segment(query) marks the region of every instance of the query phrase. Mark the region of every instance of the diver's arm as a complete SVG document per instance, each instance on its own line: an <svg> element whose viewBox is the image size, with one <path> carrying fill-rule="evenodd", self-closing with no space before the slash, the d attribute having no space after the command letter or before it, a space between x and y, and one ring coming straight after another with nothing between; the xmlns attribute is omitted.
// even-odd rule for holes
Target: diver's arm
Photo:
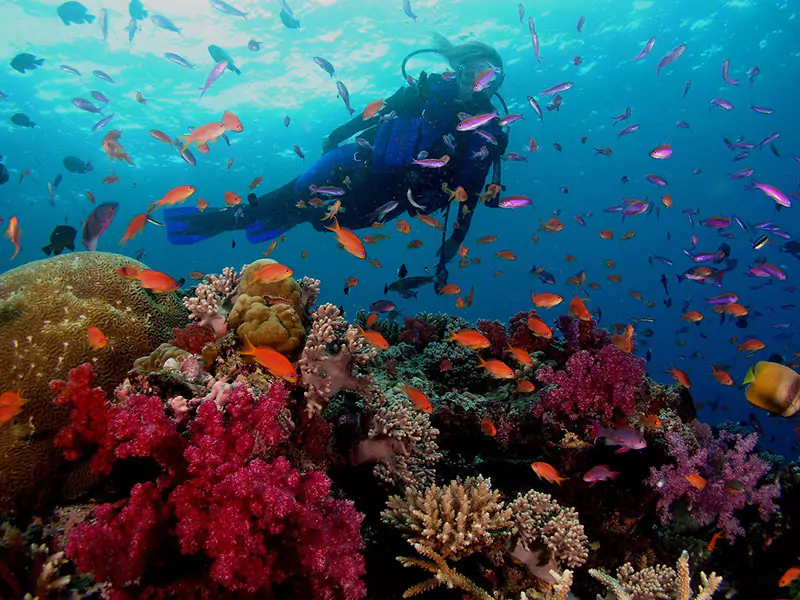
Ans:
<svg viewBox="0 0 800 600"><path fill-rule="evenodd" d="M374 118L364 121L361 114L359 114L348 122L332 131L325 139L324 144L324 150L328 151L337 146L345 140L365 130L374 126L378 121ZM409 95L409 90L413 91L413 88L402 87L389 98L385 101L386 105L381 112L388 114L391 110L397 111L403 107L407 100ZM418 94L414 92L415 97Z"/></svg>

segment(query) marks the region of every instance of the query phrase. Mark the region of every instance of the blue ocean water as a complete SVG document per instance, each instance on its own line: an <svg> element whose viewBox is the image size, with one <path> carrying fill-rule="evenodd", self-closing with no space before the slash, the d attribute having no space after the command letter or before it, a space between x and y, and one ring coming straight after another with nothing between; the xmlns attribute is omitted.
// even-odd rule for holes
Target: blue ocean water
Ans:
<svg viewBox="0 0 800 600"><path fill-rule="evenodd" d="M409 51L430 46L434 31L455 42L477 40L493 45L504 59L505 82L500 91L510 110L526 116L509 128L509 151L526 155L528 162L504 162L502 178L508 193L530 195L534 206L513 211L479 208L464 246L481 264L450 268L450 280L465 291L475 287L473 306L457 312L466 318L506 318L531 306L531 291L589 298L588 307L601 310L603 327L651 316L654 323L636 323L638 354L651 350L650 374L660 382L670 381L663 371L673 365L689 374L702 419L712 423L756 416L765 430L765 446L793 456L797 453L796 425L752 409L738 386L722 387L711 375L711 364L724 364L737 384L754 361L777 353L790 362L799 350L795 328L797 296L793 287L799 258L779 251L784 239L776 236L760 251L753 250L757 222L771 221L792 236L800 234L796 207L776 211L773 200L727 175L744 168L755 168L754 178L789 193L798 191L800 142L797 138L796 82L800 80L799 27L795 3L746 0L697 2L675 1L525 2L525 18L519 19L518 2L477 0L410 0L416 20L407 17L402 0L285 0L301 26L291 30L280 21L280 0L238 0L232 3L247 19L225 14L206 1L178 0L144 2L144 9L172 20L182 34L166 31L145 18L130 43L128 1L83 2L92 16L107 10L108 36L104 42L99 23L66 26L57 15L58 0L0 2L0 45L5 64L0 70L0 150L11 179L0 187L0 217L19 217L23 248L14 260L0 255L0 270L41 258L52 228L63 223L78 227L93 208L84 192L121 206L97 249L133 255L142 249L144 262L179 279L191 271L214 272L253 261L268 245L249 245L243 232L228 233L194 246L170 246L162 228L150 225L125 247L118 244L131 218L177 185L192 185L211 206L222 206L226 190L246 196L248 183L260 175L259 194L291 180L321 156L321 138L350 118L331 78L311 60L315 55L327 58L349 90L355 111L405 85L398 66ZM412 234L400 235L390 223L381 231L392 237L367 247L369 258L381 261L380 269L338 250L334 236L314 231L308 224L292 229L271 257L323 282L323 300L342 305L350 316L379 298L403 262L414 275L434 266L441 233L412 219ZM197 157L197 166L187 165L174 150L148 133L157 128L173 137L220 118L225 109L237 113L245 130ZM699 240L696 251L714 252L725 241L739 265L724 277L723 289L675 278L695 264L684 253L694 232ZM724 291L736 292L750 312L745 329L710 312L704 300ZM406 316L422 311L456 311L453 297L437 297L429 286L415 300L392 297ZM213 43L227 50L242 73L225 72L201 99L198 90L215 64L207 49ZM573 82L558 111L546 111L541 122L526 103L530 94L546 104L542 90L565 81ZM102 113L115 116L105 129L91 131L99 116L76 109L71 100L99 91L112 100ZM136 166L109 162L100 144L111 128L123 131L120 141ZM659 210L625 219L603 210L628 198L645 198ZM758 143L773 132L781 137L736 164L723 139ZM759 256L786 272L786 282L745 275ZM740 217L749 231L733 226L721 232L701 226L698 220L716 215ZM7 64L21 51L46 59L42 67L21 75ZM752 360L737 352L730 339L758 338L767 345ZM91 162L95 170L86 174L66 173L61 160L70 154ZM409 71L442 72L447 66L428 55L409 62ZM657 62L678 44L686 44L685 54L656 74ZM565 230L555 234L538 231L539 223L559 212ZM601 289L569 286L565 279L583 270ZM545 285L528 273L537 264L556 276L556 285ZM664 142L673 145L672 159L653 161L648 152ZM541 44L541 63L535 58L527 22L533 16ZM684 305L706 316L698 326L680 321ZM38 127L20 128L9 121L19 111L29 116ZM195 65L192 70L165 60L164 53L176 53ZM633 59L651 37L657 38L652 53L636 63ZM51 204L46 185L60 173L64 177ZM644 179L648 172L664 177L669 186L660 189ZM728 58L735 85L724 82L720 66ZM666 274L672 306L665 307L660 275ZM708 108L713 97L729 100L734 109ZM611 117L621 114L631 106L631 118L614 127ZM618 138L620 128L639 123L640 131ZM494 257L499 250L513 250L516 262ZM112 170L121 178L113 186L100 183ZM652 253L670 258L673 266L647 260ZM343 294L347 277L358 277L360 285ZM549 320L566 310L566 302L545 314ZM478 237L497 235L495 244L478 245ZM113 84L92 75L97 68L111 76ZM761 70L751 83L745 73L755 65ZM665 192L673 198L672 209L660 205ZM750 106L770 107L773 114L757 114ZM614 241L600 239L602 229L614 231ZM593 148L612 148L612 156L596 155ZM683 211L698 209L693 226ZM406 248L411 239L423 241L421 249ZM297 144L307 157L302 161L291 148ZM530 137L536 140L538 152L527 151ZM261 42L259 51L247 49L250 40ZM74 67L81 75L66 73L60 65ZM588 214L582 227L573 217ZM630 230L634 239L619 241ZM584 16L582 32L575 25Z"/></svg>

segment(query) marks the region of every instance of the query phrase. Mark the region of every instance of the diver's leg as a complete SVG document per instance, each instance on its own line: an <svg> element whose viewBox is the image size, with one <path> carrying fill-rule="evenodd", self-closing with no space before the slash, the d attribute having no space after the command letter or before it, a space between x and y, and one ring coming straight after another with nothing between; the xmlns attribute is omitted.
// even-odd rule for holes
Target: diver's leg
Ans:
<svg viewBox="0 0 800 600"><path fill-rule="evenodd" d="M304 221L301 211L295 207L294 192L295 180L287 184L263 195L252 204L217 209L209 208L203 211L193 207L181 207L165 209L164 216L168 240L173 244L180 245L193 244L224 232L243 229L247 230L248 240L254 243L275 237Z"/></svg>

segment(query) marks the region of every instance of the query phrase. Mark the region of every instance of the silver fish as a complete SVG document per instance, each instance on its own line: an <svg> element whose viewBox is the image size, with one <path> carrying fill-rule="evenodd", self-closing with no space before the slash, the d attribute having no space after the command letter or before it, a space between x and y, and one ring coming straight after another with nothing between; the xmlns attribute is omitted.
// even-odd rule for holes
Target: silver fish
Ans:
<svg viewBox="0 0 800 600"><path fill-rule="evenodd" d="M233 16L241 17L247 20L247 13L244 12L221 0L210 0L210 3L213 8L222 13Z"/></svg>
<svg viewBox="0 0 800 600"><path fill-rule="evenodd" d="M338 93L337 97L341 97L347 109L351 115L355 112L350 105L350 98L349 93L345 85L342 81L337 80L336 84L337 86Z"/></svg>
<svg viewBox="0 0 800 600"><path fill-rule="evenodd" d="M174 32L178 34L182 37L181 31L172 21L165 17L161 15L152 15L151 20L154 25L162 29L169 31Z"/></svg>
<svg viewBox="0 0 800 600"><path fill-rule="evenodd" d="M193 69L194 65L179 55L169 52L163 55L170 61L183 67Z"/></svg>
<svg viewBox="0 0 800 600"><path fill-rule="evenodd" d="M98 70L94 70L93 75L100 79L113 84L115 82L109 75L102 71Z"/></svg>
<svg viewBox="0 0 800 600"><path fill-rule="evenodd" d="M101 129L107 125L114 117L116 113L112 113L112 114L102 119L98 122L92 127L92 131L97 131Z"/></svg>
<svg viewBox="0 0 800 600"><path fill-rule="evenodd" d="M668 54L663 57L657 66L656 72L659 73L662 68L670 64L676 60L685 52L686 48L686 44L682 44L672 49Z"/></svg>
<svg viewBox="0 0 800 600"><path fill-rule="evenodd" d="M643 49L639 53L633 60L634 62L642 59L646 57L650 53L654 46L656 39L657 38L653 37L648 40Z"/></svg>

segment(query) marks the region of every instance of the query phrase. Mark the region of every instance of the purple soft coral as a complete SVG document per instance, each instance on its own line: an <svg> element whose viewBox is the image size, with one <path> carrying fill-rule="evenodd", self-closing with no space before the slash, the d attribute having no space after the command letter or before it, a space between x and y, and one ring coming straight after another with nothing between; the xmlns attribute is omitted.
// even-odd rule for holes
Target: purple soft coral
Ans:
<svg viewBox="0 0 800 600"><path fill-rule="evenodd" d="M645 375L644 361L609 345L594 353L582 349L569 357L564 370L555 371L548 364L537 371L536 378L542 383L555 385L540 394L540 402L534 406L535 415L540 416L547 411L568 416L572 420L591 416L608 423L617 411L626 417L633 413L636 395Z"/></svg>
<svg viewBox="0 0 800 600"><path fill-rule="evenodd" d="M778 483L765 483L759 486L759 480L770 471L769 465L753 453L758 437L755 433L745 437L724 431L691 454L683 438L677 432L669 432L666 437L670 452L677 464L663 466L659 469L651 468L649 483L661 496L658 502L658 511L662 525L668 524L672 517L670 506L680 498L687 501L692 519L700 525L710 525L716 518L722 537L732 539L745 532L734 512L743 509L748 503L757 506L762 519L766 520L777 509L773 501L781 494ZM703 489L699 489L686 478L691 475L699 475L707 481Z"/></svg>

